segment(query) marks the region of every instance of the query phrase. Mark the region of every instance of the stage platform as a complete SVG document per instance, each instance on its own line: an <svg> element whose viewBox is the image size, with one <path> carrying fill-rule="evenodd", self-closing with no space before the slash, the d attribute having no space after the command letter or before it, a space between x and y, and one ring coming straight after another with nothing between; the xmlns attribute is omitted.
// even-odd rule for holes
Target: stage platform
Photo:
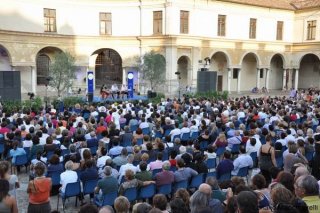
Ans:
<svg viewBox="0 0 320 213"><path fill-rule="evenodd" d="M123 100L120 96L120 98L116 98L116 96L114 100L112 97L105 98L107 99L102 99L101 96L94 96L93 99L93 103L111 102L130 101L137 101L141 100L144 101L148 100L148 97L146 96L138 95L134 95L133 98L131 98L127 99L126 96ZM87 101L87 99L85 98L82 99L85 101Z"/></svg>

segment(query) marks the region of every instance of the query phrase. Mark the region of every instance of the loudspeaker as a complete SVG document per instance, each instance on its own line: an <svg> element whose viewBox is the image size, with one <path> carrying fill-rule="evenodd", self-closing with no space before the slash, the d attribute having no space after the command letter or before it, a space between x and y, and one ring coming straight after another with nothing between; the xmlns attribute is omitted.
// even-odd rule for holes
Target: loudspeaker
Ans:
<svg viewBox="0 0 320 213"><path fill-rule="evenodd" d="M0 74L0 92L1 100L21 100L21 84L20 71L1 71Z"/></svg>
<svg viewBox="0 0 320 213"><path fill-rule="evenodd" d="M91 103L93 102L93 95L94 97L93 93L89 93L87 94L88 98L88 102Z"/></svg>
<svg viewBox="0 0 320 213"><path fill-rule="evenodd" d="M150 91L152 90L148 90L147 93L148 98L155 98L157 95L157 93L155 92Z"/></svg>
<svg viewBox="0 0 320 213"><path fill-rule="evenodd" d="M199 92L216 91L217 89L217 72L211 71L198 71L197 76L197 91Z"/></svg>

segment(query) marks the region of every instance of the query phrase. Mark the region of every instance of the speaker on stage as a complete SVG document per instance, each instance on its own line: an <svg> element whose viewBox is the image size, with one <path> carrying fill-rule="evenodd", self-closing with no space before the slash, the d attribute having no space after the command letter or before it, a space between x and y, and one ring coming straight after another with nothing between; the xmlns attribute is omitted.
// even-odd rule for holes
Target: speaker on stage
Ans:
<svg viewBox="0 0 320 213"><path fill-rule="evenodd" d="M21 88L20 71L1 71L0 74L0 92L1 100L21 100Z"/></svg>
<svg viewBox="0 0 320 213"><path fill-rule="evenodd" d="M197 91L200 92L216 91L217 89L217 72L213 71L198 71L197 76Z"/></svg>

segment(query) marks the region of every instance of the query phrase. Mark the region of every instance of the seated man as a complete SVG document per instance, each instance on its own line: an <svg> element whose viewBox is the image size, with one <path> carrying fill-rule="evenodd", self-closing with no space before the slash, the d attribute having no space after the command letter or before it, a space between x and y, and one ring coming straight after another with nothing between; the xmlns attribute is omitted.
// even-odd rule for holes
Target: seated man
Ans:
<svg viewBox="0 0 320 213"><path fill-rule="evenodd" d="M221 162L217 165L216 172L217 179L219 179L222 175L227 173L231 173L231 172L234 168L232 160L230 159L231 157L231 152L227 150L226 150L223 155L223 158Z"/></svg>
<svg viewBox="0 0 320 213"><path fill-rule="evenodd" d="M119 99L120 93L119 89L117 85L118 84L113 84L111 87L111 92L113 100L114 98L114 94L117 94L117 98Z"/></svg>
<svg viewBox="0 0 320 213"><path fill-rule="evenodd" d="M127 99L128 97L128 89L126 85L124 83L121 87L121 91L120 92L122 96L122 100L126 94Z"/></svg>
<svg viewBox="0 0 320 213"><path fill-rule="evenodd" d="M233 137L232 137L227 140L228 142L228 146L225 148L230 151L231 151L233 146L233 145L237 144L241 144L242 143L242 139L240 133L240 131L238 130L236 130Z"/></svg>
<svg viewBox="0 0 320 213"><path fill-rule="evenodd" d="M98 199L98 201L102 202L103 196L113 192L118 192L118 183L116 178L112 176L112 169L109 165L104 168L104 172L105 176L103 179L99 180L97 185L95 188L95 193L99 195L96 196L96 199Z"/></svg>
<svg viewBox="0 0 320 213"><path fill-rule="evenodd" d="M198 172L188 167L185 167L185 163L183 159L178 159L177 162L177 166L178 170L176 172L175 170L174 176L175 182L179 182L185 180L189 180L194 176L198 175Z"/></svg>
<svg viewBox="0 0 320 213"><path fill-rule="evenodd" d="M169 161L165 161L162 165L162 172L157 173L154 178L154 179L156 182L157 187L168 184L172 184L174 181L174 173L171 171L170 170L171 165Z"/></svg>
<svg viewBox="0 0 320 213"><path fill-rule="evenodd" d="M248 167L252 168L253 166L253 161L251 157L251 156L246 154L246 151L244 146L240 146L240 152L239 156L235 159L233 163L234 167L233 171L230 173L235 176L236 176L241 168Z"/></svg>

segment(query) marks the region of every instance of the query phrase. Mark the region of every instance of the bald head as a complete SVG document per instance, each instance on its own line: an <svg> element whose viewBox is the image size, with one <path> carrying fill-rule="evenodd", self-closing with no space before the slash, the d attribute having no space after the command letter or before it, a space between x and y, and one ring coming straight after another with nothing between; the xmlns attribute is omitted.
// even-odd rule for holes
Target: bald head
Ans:
<svg viewBox="0 0 320 213"><path fill-rule="evenodd" d="M302 176L309 175L309 171L308 171L307 167L303 166L298 166L300 167L296 168L295 173L295 177L296 179Z"/></svg>
<svg viewBox="0 0 320 213"><path fill-rule="evenodd" d="M104 206L104 207L100 209L99 213L114 213L114 211L112 207L110 206Z"/></svg>
<svg viewBox="0 0 320 213"><path fill-rule="evenodd" d="M199 187L199 191L207 195L210 195L212 193L212 189L210 185L205 183L201 184Z"/></svg>

